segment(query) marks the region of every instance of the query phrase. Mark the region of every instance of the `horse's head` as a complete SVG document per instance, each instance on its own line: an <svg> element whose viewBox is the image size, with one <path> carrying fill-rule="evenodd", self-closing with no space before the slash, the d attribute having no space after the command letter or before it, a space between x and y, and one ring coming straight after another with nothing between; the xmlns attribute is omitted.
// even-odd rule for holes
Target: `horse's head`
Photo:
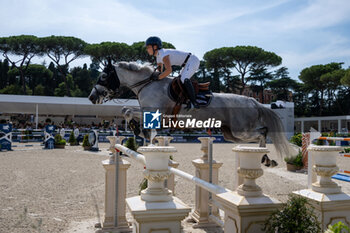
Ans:
<svg viewBox="0 0 350 233"><path fill-rule="evenodd" d="M94 104L102 104L102 103L112 99L117 95L120 85L120 81L118 76L114 65L112 65L110 61L106 67L100 75L99 75L97 83L93 88L88 98Z"/></svg>

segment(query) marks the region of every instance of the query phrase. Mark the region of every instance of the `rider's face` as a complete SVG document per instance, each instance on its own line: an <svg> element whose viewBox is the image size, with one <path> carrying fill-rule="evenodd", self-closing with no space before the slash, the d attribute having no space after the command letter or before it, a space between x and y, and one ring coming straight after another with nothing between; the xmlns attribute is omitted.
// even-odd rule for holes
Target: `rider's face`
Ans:
<svg viewBox="0 0 350 233"><path fill-rule="evenodd" d="M152 56L153 55L155 55L154 52L157 46L153 45L147 45L146 49L148 53L148 54Z"/></svg>

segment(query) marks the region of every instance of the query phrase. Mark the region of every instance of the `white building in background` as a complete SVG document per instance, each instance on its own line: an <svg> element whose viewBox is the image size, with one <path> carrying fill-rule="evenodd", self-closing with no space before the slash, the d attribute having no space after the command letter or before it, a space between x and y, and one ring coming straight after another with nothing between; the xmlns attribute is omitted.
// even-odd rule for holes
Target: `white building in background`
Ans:
<svg viewBox="0 0 350 233"><path fill-rule="evenodd" d="M315 129L320 132L329 132L348 133L350 130L350 115L346 115L342 116L337 116L315 117L307 117L295 118L295 132L298 133L305 132L309 132L311 127Z"/></svg>

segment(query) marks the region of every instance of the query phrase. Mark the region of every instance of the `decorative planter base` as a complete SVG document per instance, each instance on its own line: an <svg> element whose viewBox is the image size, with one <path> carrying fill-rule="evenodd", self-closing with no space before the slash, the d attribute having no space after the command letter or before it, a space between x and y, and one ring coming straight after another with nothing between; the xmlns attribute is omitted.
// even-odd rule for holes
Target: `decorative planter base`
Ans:
<svg viewBox="0 0 350 233"><path fill-rule="evenodd" d="M134 197L128 198L126 200L127 205L131 212L134 219L133 226L133 232L136 233L163 232L181 232L181 222L188 214L192 209L189 207L176 197L173 197L173 200L168 202L144 202L139 195Z"/></svg>
<svg viewBox="0 0 350 233"><path fill-rule="evenodd" d="M312 190L308 189L297 191L292 193L305 197L308 201L315 209L316 215L318 216L321 223L321 232L324 232L328 227L331 223L332 225L340 221L350 227L350 195L344 193L332 194L327 194L316 192Z"/></svg>
<svg viewBox="0 0 350 233"><path fill-rule="evenodd" d="M245 197L240 195L236 192L225 192L227 193L217 194L218 201L223 207L225 211L225 220L224 233L236 233L240 232L255 233L263 233L262 228L266 219L268 218L271 213L282 206L282 203L275 199L268 197L270 196L263 195L256 197Z"/></svg>

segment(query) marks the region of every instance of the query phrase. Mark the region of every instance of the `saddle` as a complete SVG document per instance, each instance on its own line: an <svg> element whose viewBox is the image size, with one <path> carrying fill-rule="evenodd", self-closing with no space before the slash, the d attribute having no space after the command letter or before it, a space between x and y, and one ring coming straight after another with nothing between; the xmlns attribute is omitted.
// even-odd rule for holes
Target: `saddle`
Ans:
<svg viewBox="0 0 350 233"><path fill-rule="evenodd" d="M186 104L190 101L187 95L186 89L184 87L182 82L181 81L180 77L177 77L173 79L174 80L170 83L168 91L170 98L176 103L173 109L172 115L176 115L180 110L182 104ZM210 84L210 82L203 83L199 83L195 80L191 80L195 91L196 96L196 100L201 107L205 107L209 105L211 101L212 97L212 93L209 88Z"/></svg>

